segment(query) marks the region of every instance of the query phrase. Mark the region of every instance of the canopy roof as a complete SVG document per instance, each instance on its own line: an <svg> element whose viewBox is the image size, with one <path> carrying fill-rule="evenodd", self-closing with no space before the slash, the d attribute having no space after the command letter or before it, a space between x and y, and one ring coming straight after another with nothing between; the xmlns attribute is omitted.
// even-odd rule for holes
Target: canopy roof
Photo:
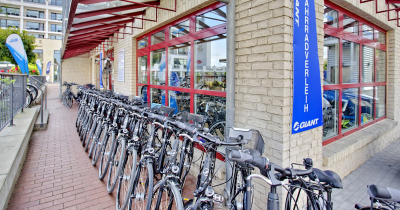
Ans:
<svg viewBox="0 0 400 210"><path fill-rule="evenodd" d="M128 23L133 23L138 19L141 23L143 28L143 20L153 21L155 20L145 19L143 17L147 8L151 7L156 8L156 17L157 15L157 10L160 9L176 12L176 0L175 1L175 9L159 8L160 0L92 0L70 0L70 6L67 12L68 17L66 20L64 29L65 33L63 45L63 58L65 59L87 53L110 38L112 42L115 33L122 34L129 34L124 32L126 28L136 28L138 27L127 26Z"/></svg>

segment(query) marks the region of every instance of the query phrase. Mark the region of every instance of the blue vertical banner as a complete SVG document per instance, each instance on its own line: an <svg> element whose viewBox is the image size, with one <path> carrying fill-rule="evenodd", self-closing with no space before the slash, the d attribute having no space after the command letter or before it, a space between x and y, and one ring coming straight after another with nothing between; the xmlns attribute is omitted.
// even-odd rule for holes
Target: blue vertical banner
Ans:
<svg viewBox="0 0 400 210"><path fill-rule="evenodd" d="M102 77L103 71L103 53L100 53L100 79L99 77L100 85L100 89L103 89L104 88L103 83L103 78L102 80L103 75Z"/></svg>
<svg viewBox="0 0 400 210"><path fill-rule="evenodd" d="M10 51L19 67L21 70L22 74L27 74L29 75L28 61L26 53L24 48L23 43L19 35L15 34L12 34L8 36L6 40L6 45Z"/></svg>
<svg viewBox="0 0 400 210"><path fill-rule="evenodd" d="M37 58L36 64L39 71L39 75L42 75L42 66L41 68L42 65L40 60L38 59Z"/></svg>
<svg viewBox="0 0 400 210"><path fill-rule="evenodd" d="M46 72L46 74L50 74L51 61L49 61L47 65Z"/></svg>
<svg viewBox="0 0 400 210"><path fill-rule="evenodd" d="M293 105L292 128L292 134L301 132L315 128L323 125L322 112L322 101L321 90L320 71L318 51L318 43L316 27L315 4L314 0L294 0L294 7L293 32L293 66L294 70L293 85Z"/></svg>

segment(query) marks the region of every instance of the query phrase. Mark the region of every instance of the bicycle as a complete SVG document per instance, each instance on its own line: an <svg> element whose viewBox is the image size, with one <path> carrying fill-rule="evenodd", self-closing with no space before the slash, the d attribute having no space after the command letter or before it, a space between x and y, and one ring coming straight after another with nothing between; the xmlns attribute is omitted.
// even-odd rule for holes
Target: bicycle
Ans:
<svg viewBox="0 0 400 210"><path fill-rule="evenodd" d="M387 187L384 187L376 185L369 185L371 186L367 186L367 194L369 195L371 202L370 206L364 206L360 204L356 204L355 207L356 209L365 210L391 210L400 209L400 190Z"/></svg>
<svg viewBox="0 0 400 210"><path fill-rule="evenodd" d="M79 100L80 100L72 91L70 86L77 85L76 83L67 83L66 80L63 84L63 86L66 86L67 88L63 94L62 95L62 100L63 104L69 108L71 108L73 104L73 100L77 101L79 104Z"/></svg>

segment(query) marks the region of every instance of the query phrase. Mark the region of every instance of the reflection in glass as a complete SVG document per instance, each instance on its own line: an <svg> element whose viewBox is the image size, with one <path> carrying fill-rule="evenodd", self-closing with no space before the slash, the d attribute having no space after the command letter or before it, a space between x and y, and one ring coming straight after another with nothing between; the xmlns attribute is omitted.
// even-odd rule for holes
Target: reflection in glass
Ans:
<svg viewBox="0 0 400 210"><path fill-rule="evenodd" d="M338 38L327 35L325 35L324 42L324 85L331 84L338 84L339 82L339 40Z"/></svg>
<svg viewBox="0 0 400 210"><path fill-rule="evenodd" d="M174 114L178 113L179 112L190 112L190 93L175 91L171 91L170 89L169 94L169 106L175 108L175 110Z"/></svg>
<svg viewBox="0 0 400 210"><path fill-rule="evenodd" d="M373 34L374 32L373 28L369 26L364 24L363 27L363 37L368 39L372 40L374 39Z"/></svg>
<svg viewBox="0 0 400 210"><path fill-rule="evenodd" d="M386 98L386 86L377 86L376 89L376 118L380 118L384 116L385 116L386 106L385 100Z"/></svg>
<svg viewBox="0 0 400 210"><path fill-rule="evenodd" d="M140 49L144 48L148 46L148 37L146 37L138 41L138 49Z"/></svg>
<svg viewBox="0 0 400 210"><path fill-rule="evenodd" d="M138 83L148 84L147 83L147 56L140 56L142 57L138 57L138 69L139 67Z"/></svg>
<svg viewBox="0 0 400 210"><path fill-rule="evenodd" d="M338 96L339 92L338 90L325 90L323 94L323 137L324 139L328 139L338 134L338 107L339 99L338 101L339 95Z"/></svg>
<svg viewBox="0 0 400 210"><path fill-rule="evenodd" d="M163 42L164 40L165 42L165 34L164 30L161 31L152 35L151 38L151 43L152 45Z"/></svg>
<svg viewBox="0 0 400 210"><path fill-rule="evenodd" d="M150 69L151 75L150 82L151 84L160 85L165 85L165 81L166 61L166 54L165 49L158 49L160 50L151 51L150 54L150 60L151 64Z"/></svg>
<svg viewBox="0 0 400 210"><path fill-rule="evenodd" d="M182 22L175 25L169 28L169 38L171 39L186 35L187 34L189 34L189 20Z"/></svg>
<svg viewBox="0 0 400 210"><path fill-rule="evenodd" d="M344 31L350 32L351 33L358 34L359 30L358 28L359 24L360 23L356 20L346 15L344 15L343 19L344 17L343 23Z"/></svg>
<svg viewBox="0 0 400 210"><path fill-rule="evenodd" d="M151 106L158 105L165 105L165 90L161 89L152 88L149 90L151 90L150 94L151 100Z"/></svg>
<svg viewBox="0 0 400 210"><path fill-rule="evenodd" d="M210 127L217 122L221 121L225 121L226 115L226 98L224 97L212 96L207 95L195 94L195 114L198 114L206 116L207 118L206 126Z"/></svg>
<svg viewBox="0 0 400 210"><path fill-rule="evenodd" d="M345 83L358 83L359 81L359 44L344 40L342 42L342 82Z"/></svg>
<svg viewBox="0 0 400 210"><path fill-rule="evenodd" d="M351 88L349 89L343 89L342 96L342 120L341 124L342 128L342 133L343 133L354 128L358 126L358 88Z"/></svg>
<svg viewBox="0 0 400 210"><path fill-rule="evenodd" d="M375 30L375 34L377 37L377 41L381 44L386 44L386 34L381 32L377 30Z"/></svg>
<svg viewBox="0 0 400 210"><path fill-rule="evenodd" d="M374 82L374 66L375 68L374 59L374 49L370 47L364 46L363 47L363 61L362 78L362 82Z"/></svg>
<svg viewBox="0 0 400 210"><path fill-rule="evenodd" d="M329 7L325 6L324 7L324 24L332 26L337 28L338 26L338 12Z"/></svg>
<svg viewBox="0 0 400 210"><path fill-rule="evenodd" d="M169 47L169 57L168 61L169 77L169 86L178 87L190 88L190 60L191 62L190 55L190 43L184 43L182 44L181 44Z"/></svg>
<svg viewBox="0 0 400 210"><path fill-rule="evenodd" d="M376 77L376 82L385 82L386 80L386 52L381 50L376 50L377 64Z"/></svg>
<svg viewBox="0 0 400 210"><path fill-rule="evenodd" d="M148 86L146 85L142 86L138 86L138 94L141 98L143 102L148 102L147 93Z"/></svg>
<svg viewBox="0 0 400 210"><path fill-rule="evenodd" d="M374 88L372 87L363 87L361 90L361 124L364 124L373 120L374 118Z"/></svg>
<svg viewBox="0 0 400 210"><path fill-rule="evenodd" d="M224 6L203 14L196 17L196 31L198 31L209 28L215 26L225 23L226 23L226 6Z"/></svg>
<svg viewBox="0 0 400 210"><path fill-rule="evenodd" d="M226 59L227 55L226 50L226 34L220 35L198 40L195 43L195 58L194 56L195 64L195 78L194 80L196 89L210 90L225 91L226 85Z"/></svg>

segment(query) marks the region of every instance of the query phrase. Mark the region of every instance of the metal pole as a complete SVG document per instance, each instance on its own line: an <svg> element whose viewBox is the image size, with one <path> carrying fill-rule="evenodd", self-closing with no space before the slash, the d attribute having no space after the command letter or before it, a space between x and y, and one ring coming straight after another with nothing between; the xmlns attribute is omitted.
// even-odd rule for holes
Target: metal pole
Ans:
<svg viewBox="0 0 400 210"><path fill-rule="evenodd" d="M44 126L43 121L43 103L44 99L43 101L44 95L43 97L44 93L42 90L41 104L41 108L40 106L41 110L40 113L41 111L41 122L40 127L42 128Z"/></svg>
<svg viewBox="0 0 400 210"><path fill-rule="evenodd" d="M23 113L25 103L26 95L26 88L25 86L27 81L27 77L24 76L26 75L22 75L21 88L22 105L21 109L21 113Z"/></svg>
<svg viewBox="0 0 400 210"><path fill-rule="evenodd" d="M235 10L235 0L216 0L227 4L227 76L226 81L227 79L226 85L227 83L226 92L226 114L225 141L229 142L231 139L227 138L228 128L234 127L235 119ZM229 200L232 195L230 195L231 189L231 182L227 182L226 187L224 191L225 200ZM226 180L230 179L232 175L233 171L231 164L226 161ZM225 152L227 156L229 152L229 147L227 147ZM229 201L225 204L229 207Z"/></svg>
<svg viewBox="0 0 400 210"><path fill-rule="evenodd" d="M45 108L47 111L47 87L45 83Z"/></svg>
<svg viewBox="0 0 400 210"><path fill-rule="evenodd" d="M10 83L11 87L10 96L11 96L10 107L10 116L11 120L10 121L10 125L8 126L14 126L13 121L13 105L14 107L13 101L14 91L14 87L13 83ZM14 76L11 76L11 80L13 80Z"/></svg>

